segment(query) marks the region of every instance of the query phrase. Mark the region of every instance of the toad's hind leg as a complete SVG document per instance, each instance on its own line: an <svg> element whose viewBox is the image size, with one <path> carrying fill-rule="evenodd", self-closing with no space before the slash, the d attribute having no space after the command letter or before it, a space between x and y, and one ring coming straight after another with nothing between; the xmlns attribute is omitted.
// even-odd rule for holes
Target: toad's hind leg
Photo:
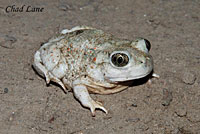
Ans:
<svg viewBox="0 0 200 134"><path fill-rule="evenodd" d="M90 96L87 89L84 85L75 85L73 88L74 96L79 100L82 105L90 109L90 110L92 114L92 116L95 116L95 109L99 109L103 110L106 114L108 113L106 109L104 108L100 102L95 102Z"/></svg>
<svg viewBox="0 0 200 134"><path fill-rule="evenodd" d="M37 51L34 56L34 61L33 66L38 73L42 76L46 78L46 83L49 84L50 80L60 85L64 90L66 93L66 89L62 81L56 77L46 69L46 68L42 63L42 61L40 57L40 53L41 52Z"/></svg>
<svg viewBox="0 0 200 134"><path fill-rule="evenodd" d="M50 77L48 71L44 65L43 66L42 61L40 57L40 53L41 52L37 51L34 56L34 61L33 66L36 71L42 76L46 78L46 82L48 85L50 81Z"/></svg>

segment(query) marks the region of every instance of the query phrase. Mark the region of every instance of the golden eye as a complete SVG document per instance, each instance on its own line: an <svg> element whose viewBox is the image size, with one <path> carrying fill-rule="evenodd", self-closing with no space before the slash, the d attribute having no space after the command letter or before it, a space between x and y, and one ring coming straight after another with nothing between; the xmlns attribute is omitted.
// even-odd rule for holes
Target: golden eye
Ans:
<svg viewBox="0 0 200 134"><path fill-rule="evenodd" d="M113 54L111 58L111 62L116 66L118 67L122 67L128 64L129 60L129 58L126 54L122 53L115 53L117 54Z"/></svg>

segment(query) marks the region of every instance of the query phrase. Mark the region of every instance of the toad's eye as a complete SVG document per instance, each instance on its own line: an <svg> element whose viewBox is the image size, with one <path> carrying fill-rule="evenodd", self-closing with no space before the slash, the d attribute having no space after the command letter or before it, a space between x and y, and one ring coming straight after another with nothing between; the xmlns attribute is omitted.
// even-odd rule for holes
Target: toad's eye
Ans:
<svg viewBox="0 0 200 134"><path fill-rule="evenodd" d="M114 65L118 67L122 67L127 65L129 61L129 58L126 54L122 53L116 53L112 55L111 60L111 61L113 64Z"/></svg>

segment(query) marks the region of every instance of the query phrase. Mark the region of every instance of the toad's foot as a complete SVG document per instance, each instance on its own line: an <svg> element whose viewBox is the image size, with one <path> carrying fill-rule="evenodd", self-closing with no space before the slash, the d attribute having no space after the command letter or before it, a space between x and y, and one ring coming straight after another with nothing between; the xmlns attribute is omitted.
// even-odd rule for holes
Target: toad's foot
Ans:
<svg viewBox="0 0 200 134"><path fill-rule="evenodd" d="M152 78L156 78L159 79L161 77L157 74L153 73L152 76ZM148 81L149 84L152 84L152 80L150 78Z"/></svg>
<svg viewBox="0 0 200 134"><path fill-rule="evenodd" d="M49 79L54 82L58 84L62 87L65 92L67 92L67 90L62 81L53 75L54 74L49 73L49 77L50 75ZM46 81L47 81L47 80L46 79ZM47 82L47 84L48 84L48 83Z"/></svg>
<svg viewBox="0 0 200 134"><path fill-rule="evenodd" d="M46 69L46 68L42 63L42 61L40 57L40 53L41 52L37 51L34 57L34 63L33 65L37 72L42 76L46 78L46 83L49 84L51 80L52 81L55 82L61 86L66 93L67 91L62 81L56 77Z"/></svg>
<svg viewBox="0 0 200 134"><path fill-rule="evenodd" d="M90 96L86 87L85 86L80 84L81 85L76 85L73 87L74 95L80 102L82 105L90 109L90 110L92 114L92 116L95 116L95 109L100 109L106 113L107 114L108 112L102 105L100 102L95 102Z"/></svg>
<svg viewBox="0 0 200 134"><path fill-rule="evenodd" d="M160 78L161 77L157 74L154 73L153 72L152 77L156 78Z"/></svg>

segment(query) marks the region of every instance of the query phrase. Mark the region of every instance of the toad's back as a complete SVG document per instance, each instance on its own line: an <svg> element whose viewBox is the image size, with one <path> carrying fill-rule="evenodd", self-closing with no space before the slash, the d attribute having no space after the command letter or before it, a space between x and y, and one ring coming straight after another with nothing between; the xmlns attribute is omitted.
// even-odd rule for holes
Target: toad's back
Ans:
<svg viewBox="0 0 200 134"><path fill-rule="evenodd" d="M71 82L76 79L80 77L80 76L87 75L89 70L92 68L98 68L98 64L102 64L102 62L105 62L106 58L108 58L109 52L109 50L113 49L118 42L118 45L121 40L114 38L111 34L107 34L102 31L103 30L91 29L86 29L84 30L78 30L67 34L61 35L59 35L60 41L56 41L58 47L64 57L67 64L67 69L65 77L67 80L69 85L71 85ZM125 39L123 42L124 43ZM98 55L98 60L97 58Z"/></svg>
<svg viewBox="0 0 200 134"><path fill-rule="evenodd" d="M95 93L104 94L108 94L118 92L128 87L128 85L123 84L129 81L147 76L152 71L153 67L153 61L152 57L149 53L150 47L150 43L148 40L141 38L135 40L135 41L116 38L109 34L104 33L102 30L98 30L90 27L84 26L77 26L70 30L66 29L62 31L59 35L51 39L46 43L35 53L33 66L37 72L45 77L47 83L53 81L60 85L66 92L66 88L70 89L71 87L76 98L80 101L83 106L90 108L93 115L95 114L95 109L97 108L101 109L107 113L107 110L99 103L94 101L89 95L88 91Z"/></svg>

